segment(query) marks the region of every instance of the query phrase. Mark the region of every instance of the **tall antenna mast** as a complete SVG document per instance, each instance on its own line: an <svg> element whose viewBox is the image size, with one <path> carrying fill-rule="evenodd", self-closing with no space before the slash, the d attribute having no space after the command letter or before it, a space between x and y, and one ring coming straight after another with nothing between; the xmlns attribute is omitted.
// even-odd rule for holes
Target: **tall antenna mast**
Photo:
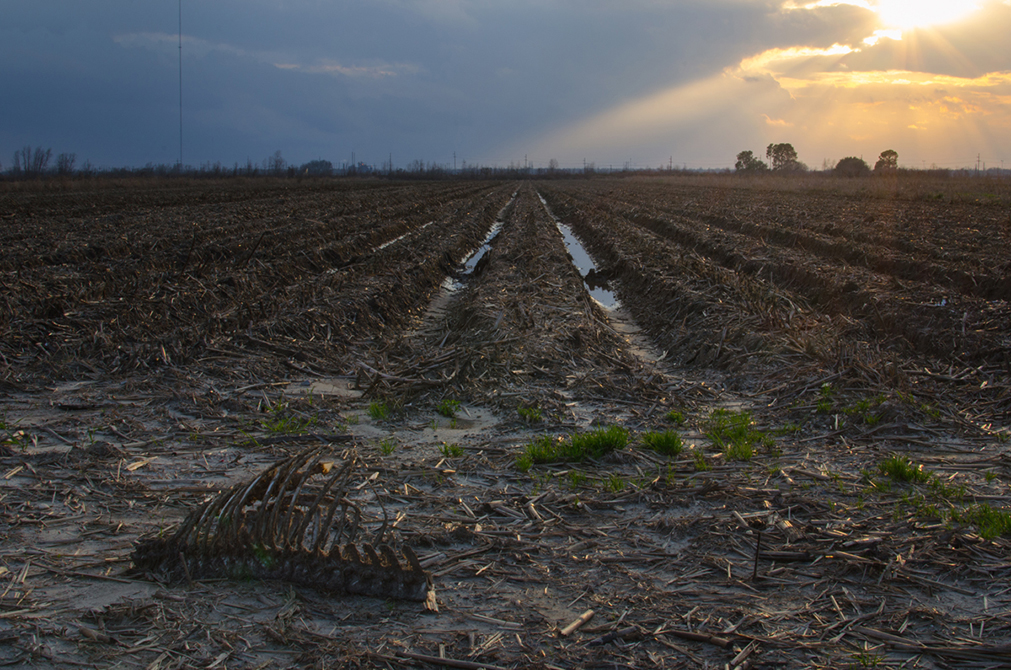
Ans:
<svg viewBox="0 0 1011 670"><path fill-rule="evenodd" d="M182 107L182 15L182 10L181 6L182 0L179 0L179 92L179 171L182 172L183 160L183 130Z"/></svg>

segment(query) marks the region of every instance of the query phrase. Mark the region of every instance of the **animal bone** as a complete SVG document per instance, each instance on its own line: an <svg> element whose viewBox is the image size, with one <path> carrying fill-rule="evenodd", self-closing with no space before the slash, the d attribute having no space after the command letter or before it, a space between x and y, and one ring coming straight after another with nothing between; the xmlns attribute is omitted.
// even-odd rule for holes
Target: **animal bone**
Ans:
<svg viewBox="0 0 1011 670"><path fill-rule="evenodd" d="M326 447L317 447L277 463L250 480L238 483L202 504L188 516L172 536L145 538L138 542L132 555L134 573L162 575L171 581L214 578L283 580L341 594L354 594L431 602L432 580L409 547L402 547L402 560L384 540L387 525L384 512L383 524L371 539L378 549L363 539L363 510L345 495L357 461L353 452L344 452L342 462L325 461ZM320 474L326 477L321 487L314 479Z"/></svg>

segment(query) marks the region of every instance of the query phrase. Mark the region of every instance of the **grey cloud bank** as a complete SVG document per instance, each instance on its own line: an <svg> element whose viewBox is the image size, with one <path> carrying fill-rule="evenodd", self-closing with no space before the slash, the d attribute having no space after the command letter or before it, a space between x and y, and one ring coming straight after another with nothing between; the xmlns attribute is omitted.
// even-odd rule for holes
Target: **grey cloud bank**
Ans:
<svg viewBox="0 0 1011 670"><path fill-rule="evenodd" d="M850 5L786 11L778 1L663 2L659 0L502 2L470 0L375 0L371 2L267 1L198 3L183 0L183 158L186 163L258 161L280 149L289 161L357 159L379 164L391 154L397 166L418 159L450 164L453 156L472 163L505 165L525 158L543 166L554 157L571 166L582 162L660 164L668 158L698 166L729 165L740 148L759 148L788 130L800 150L805 132L797 121L778 118L795 94L780 84L781 72L748 72L722 86L707 86L748 58L776 48L857 44L874 30L873 12ZM54 0L35 3L4 2L0 33L1 83L8 99L0 113L0 160L6 167L14 150L26 144L48 146L106 166L174 163L178 156L178 2L151 2ZM942 43L917 54L923 66L959 74L1011 70L1006 52L994 54L985 42L998 39L1001 22L990 21L962 45L958 33L931 35ZM620 109L652 100L668 105L640 129L624 125L636 115L601 125L599 120ZM865 50L846 57L862 67L874 67L875 53ZM971 54L960 63L943 49ZM609 137L586 135L587 127L607 132Z"/></svg>

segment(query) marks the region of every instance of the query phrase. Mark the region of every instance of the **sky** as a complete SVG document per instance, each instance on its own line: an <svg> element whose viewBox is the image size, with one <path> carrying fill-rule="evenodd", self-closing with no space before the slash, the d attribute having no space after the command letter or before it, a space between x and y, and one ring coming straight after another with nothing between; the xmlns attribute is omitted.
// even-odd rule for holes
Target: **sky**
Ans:
<svg viewBox="0 0 1011 670"><path fill-rule="evenodd" d="M545 166L553 159L563 166L730 168L741 150L764 157L767 144L790 142L807 165L817 170L847 156L859 156L872 165L882 150L897 150L900 166L917 167L1011 166L1011 0L214 0L32 0L0 0L0 169L10 168L14 151L26 145L47 147L99 167L175 164L180 156L180 5L182 20L182 158L185 165L259 163L278 152L293 165L321 158L338 164L351 160L404 167L417 160L444 165Z"/></svg>

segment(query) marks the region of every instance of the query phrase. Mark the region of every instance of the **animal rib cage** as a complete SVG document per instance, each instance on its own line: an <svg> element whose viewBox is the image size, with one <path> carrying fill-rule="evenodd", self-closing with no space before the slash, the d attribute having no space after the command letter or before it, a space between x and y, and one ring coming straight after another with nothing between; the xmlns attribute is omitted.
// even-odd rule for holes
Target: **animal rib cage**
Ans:
<svg viewBox="0 0 1011 670"><path fill-rule="evenodd" d="M369 534L361 507L347 497L349 484L356 465L356 455L348 450L335 460L325 460L327 449L319 446L277 463L252 479L232 486L194 510L170 538L150 537L138 542L132 556L134 571L163 577L171 581L217 578L282 580L342 594L352 594L425 601L432 582L409 546L402 547L402 559L385 541L387 522L384 511L380 528Z"/></svg>

